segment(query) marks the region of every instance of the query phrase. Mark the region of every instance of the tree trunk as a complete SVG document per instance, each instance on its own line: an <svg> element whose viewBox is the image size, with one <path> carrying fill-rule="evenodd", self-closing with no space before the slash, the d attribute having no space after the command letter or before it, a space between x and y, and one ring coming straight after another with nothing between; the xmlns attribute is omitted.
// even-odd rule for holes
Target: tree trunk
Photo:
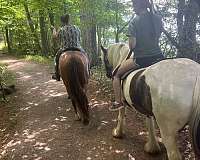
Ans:
<svg viewBox="0 0 200 160"><path fill-rule="evenodd" d="M51 52L53 52L53 55L55 55L58 49L58 44L56 39L54 38L52 38L51 41L51 49L52 47ZM55 19L53 11L50 9L49 8L48 12L50 23L50 25L54 27L55 27ZM53 29L51 26L51 32L53 33Z"/></svg>
<svg viewBox="0 0 200 160"><path fill-rule="evenodd" d="M180 45L181 46L183 45L181 44L183 41L183 32L184 18L184 12L185 4L185 0L179 0L178 2L178 6L177 21L178 35L178 41ZM179 49L178 51L180 51Z"/></svg>
<svg viewBox="0 0 200 160"><path fill-rule="evenodd" d="M98 43L97 52L99 58L101 55L101 44L102 34L102 30L100 26L97 26L97 35ZM98 61L98 65L100 62L100 58Z"/></svg>
<svg viewBox="0 0 200 160"><path fill-rule="evenodd" d="M29 10L28 5L26 0L24 3L24 7L26 14L28 22L30 28L34 38L34 42L36 46L40 51L41 49L38 36L34 27L33 23Z"/></svg>
<svg viewBox="0 0 200 160"><path fill-rule="evenodd" d="M45 20L44 13L42 10L39 10L39 16L40 30L41 39L42 49L42 54L46 56L48 55L48 43L47 32L45 24Z"/></svg>
<svg viewBox="0 0 200 160"><path fill-rule="evenodd" d="M180 48L178 52L178 57L184 57L189 58L195 60L197 60L197 50L196 31L196 27L198 16L198 7L197 3L193 0L190 0L186 6L185 5L184 15L184 17L182 12L183 8L182 8L184 4L182 4L184 3L179 1L179 7L180 19L176 22L178 23L179 35L180 33L179 38ZM183 20L181 20L182 17Z"/></svg>
<svg viewBox="0 0 200 160"><path fill-rule="evenodd" d="M96 41L97 43L96 36L96 28L95 17L93 13L94 13L91 8L92 2L91 0L89 1L81 0L80 4L81 8L80 13L81 11L81 16L80 18L82 26L81 31L82 29L82 45L85 50L88 54L90 58L91 66L92 66L96 65L98 60L97 59L97 48Z"/></svg>
<svg viewBox="0 0 200 160"><path fill-rule="evenodd" d="M119 41L119 33L120 35L119 30L119 20L118 13L119 15L118 11L119 13L118 8L118 0L115 0L115 7L116 5L115 10L115 26L116 24L115 33L115 43L118 43Z"/></svg>
<svg viewBox="0 0 200 160"><path fill-rule="evenodd" d="M9 30L7 26L5 28L6 41L8 49L8 52L11 53L12 53L11 42L10 43Z"/></svg>
<svg viewBox="0 0 200 160"><path fill-rule="evenodd" d="M50 10L49 8L48 12L50 23L50 25L54 27L55 25L55 21L54 14L51 8ZM50 29L53 31L53 28Z"/></svg>

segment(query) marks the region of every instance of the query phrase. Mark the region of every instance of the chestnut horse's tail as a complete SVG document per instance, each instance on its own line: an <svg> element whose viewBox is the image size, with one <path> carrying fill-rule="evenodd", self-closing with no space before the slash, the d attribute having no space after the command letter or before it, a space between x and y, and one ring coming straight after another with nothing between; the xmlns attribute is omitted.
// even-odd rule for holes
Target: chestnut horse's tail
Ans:
<svg viewBox="0 0 200 160"><path fill-rule="evenodd" d="M200 76L197 76L196 84L195 85L193 95L193 109L190 122L190 131L192 136L192 140L193 148L197 157L199 157L196 159L199 159L200 157Z"/></svg>
<svg viewBox="0 0 200 160"><path fill-rule="evenodd" d="M71 99L71 100L75 102L78 109L80 111L84 118L83 117L83 122L87 123L86 121L90 122L89 121L89 112L88 108L89 106L88 101L88 97L87 99L85 88L88 83L88 76L87 67L83 62L81 58L82 58L82 55L73 54L69 54L66 59L59 61L61 62L60 66L61 76L67 89L69 95Z"/></svg>

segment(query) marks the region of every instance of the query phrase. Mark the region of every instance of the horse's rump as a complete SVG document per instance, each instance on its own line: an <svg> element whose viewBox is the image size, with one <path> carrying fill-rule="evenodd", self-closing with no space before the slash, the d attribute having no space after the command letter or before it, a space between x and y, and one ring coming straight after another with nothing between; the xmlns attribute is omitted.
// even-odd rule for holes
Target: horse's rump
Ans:
<svg viewBox="0 0 200 160"><path fill-rule="evenodd" d="M68 51L66 52L65 52L61 55L59 65L60 73L62 78L66 79L66 76L64 75L67 75L74 73L78 75L79 82L83 88L85 83L88 83L89 74L88 69L88 62L89 64L87 57L82 53L78 51ZM76 77L71 75L70 77L68 75L68 79L71 77L72 78L76 78Z"/></svg>

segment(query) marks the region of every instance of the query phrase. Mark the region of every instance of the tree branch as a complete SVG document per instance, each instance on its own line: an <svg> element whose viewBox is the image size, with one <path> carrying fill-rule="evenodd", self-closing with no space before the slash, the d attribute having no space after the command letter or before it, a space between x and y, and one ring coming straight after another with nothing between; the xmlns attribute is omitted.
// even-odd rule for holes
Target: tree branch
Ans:
<svg viewBox="0 0 200 160"><path fill-rule="evenodd" d="M172 37L170 33L165 30L163 26L162 32L163 30L163 32L170 41L172 45L173 45L178 49L180 49L180 47L177 41ZM162 18L162 14L158 11L160 10L155 10L153 0L151 0L152 10L157 14L159 14Z"/></svg>

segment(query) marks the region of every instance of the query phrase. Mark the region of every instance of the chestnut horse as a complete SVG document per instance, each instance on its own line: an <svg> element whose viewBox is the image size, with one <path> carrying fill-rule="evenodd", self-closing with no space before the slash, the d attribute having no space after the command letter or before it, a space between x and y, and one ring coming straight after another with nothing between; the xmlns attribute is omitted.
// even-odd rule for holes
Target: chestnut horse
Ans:
<svg viewBox="0 0 200 160"><path fill-rule="evenodd" d="M189 125L191 133L193 148L198 158L200 158L200 64L197 63L189 59L183 58L176 59L167 59L154 64L146 68L136 70L129 73L122 81L122 91L125 103L126 106L119 111L118 122L117 126L113 131L113 136L120 137L123 132L123 125L125 125L125 118L126 108L134 108L145 115L146 115L148 130L148 141L145 145L144 150L147 152L152 153L160 151L160 147L155 135L154 120L156 121L159 127L162 139L167 151L168 159L171 160L181 160L182 157L177 146L176 138L178 131L182 129L185 125ZM107 75L111 75L113 70L121 63L123 63L129 52L128 46L124 44L113 44L107 49L102 46L103 58L106 68Z"/></svg>
<svg viewBox="0 0 200 160"><path fill-rule="evenodd" d="M89 112L88 107L89 107L87 95L86 96L88 81L89 77L89 73L88 69L89 63L87 56L79 51L65 51L60 57L59 62L59 66L60 74L67 91L69 96L71 99L75 112L75 116L76 120L81 120L86 126L89 122Z"/></svg>

